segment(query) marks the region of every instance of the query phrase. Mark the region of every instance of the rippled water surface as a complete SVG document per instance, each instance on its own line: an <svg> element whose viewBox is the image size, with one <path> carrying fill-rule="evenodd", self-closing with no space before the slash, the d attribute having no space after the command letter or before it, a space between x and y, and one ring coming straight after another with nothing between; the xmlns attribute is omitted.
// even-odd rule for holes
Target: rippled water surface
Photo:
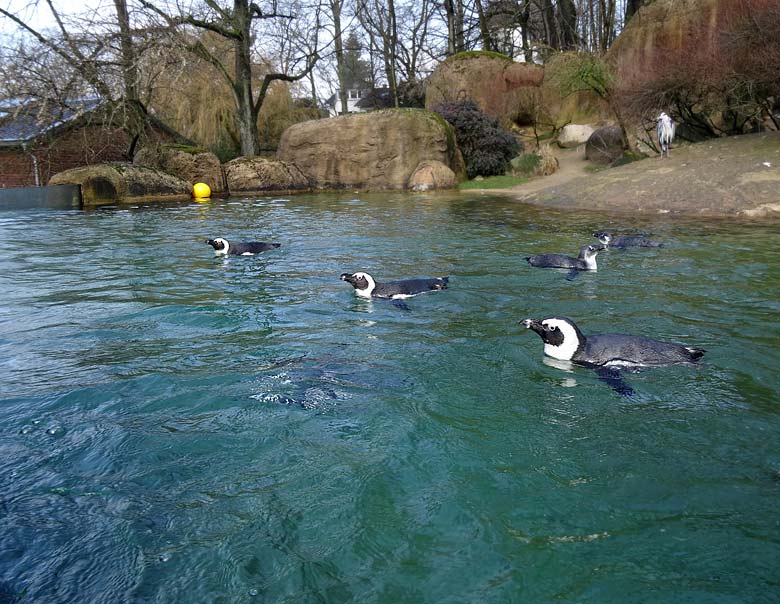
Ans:
<svg viewBox="0 0 780 604"><path fill-rule="evenodd" d="M777 224L687 221L542 211L502 199L435 196L363 196L347 195L234 200L163 207L113 208L90 212L44 210L4 211L0 221L0 602L72 603L578 603L779 602L780 596L780 231ZM565 313L586 332L620 331L679 341L708 349L702 366L659 368L625 376L635 396L621 396L589 370L545 364L541 341L518 320ZM523 256L543 252L575 252L595 228L647 232L667 242L664 248L602 252L598 271L569 280L560 271L529 268ZM408 308L357 299L339 273L366 269L380 279L450 274L450 289L407 300ZM282 248L257 257L218 258L202 240L217 236L281 242Z"/></svg>

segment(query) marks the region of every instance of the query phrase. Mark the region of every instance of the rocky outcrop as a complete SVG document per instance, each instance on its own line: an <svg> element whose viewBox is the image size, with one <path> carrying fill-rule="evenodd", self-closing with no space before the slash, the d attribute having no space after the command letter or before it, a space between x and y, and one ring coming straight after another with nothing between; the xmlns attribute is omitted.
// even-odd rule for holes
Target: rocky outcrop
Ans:
<svg viewBox="0 0 780 604"><path fill-rule="evenodd" d="M612 66L619 82L639 82L646 77L655 77L657 67L678 55L683 60L692 59L690 50L711 52L721 33L718 12L720 7L729 3L719 0L655 0L644 5L630 20L610 48L606 58Z"/></svg>
<svg viewBox="0 0 780 604"><path fill-rule="evenodd" d="M298 166L290 162L280 161L259 157L246 158L241 157L231 161L224 165L224 169L228 187L231 194L264 191L286 191L303 190L311 188L311 182Z"/></svg>
<svg viewBox="0 0 780 604"><path fill-rule="evenodd" d="M559 147L564 148L573 148L586 143L593 133L595 129L589 125L571 124L567 124L559 133L556 141Z"/></svg>
<svg viewBox="0 0 780 604"><path fill-rule="evenodd" d="M410 178L408 184L408 188L415 191L424 191L438 189L449 189L456 188L458 184L458 180L454 172L447 166L440 161L432 160L427 160L420 163Z"/></svg>
<svg viewBox="0 0 780 604"><path fill-rule="evenodd" d="M610 125L597 129L587 140L585 150L585 159L602 164L609 164L622 156L624 150L621 131L618 125Z"/></svg>
<svg viewBox="0 0 780 604"><path fill-rule="evenodd" d="M278 150L278 159L297 165L316 188L405 189L420 163L427 160L438 161L449 167L461 180L465 172L463 161L455 142L453 130L445 121L433 113L417 109L391 109L387 110L354 114L294 124L283 133Z"/></svg>
<svg viewBox="0 0 780 604"><path fill-rule="evenodd" d="M537 96L544 77L544 69L537 65L526 63L516 63L509 57L496 53L477 51L456 54L439 64L429 78L426 89L426 109L433 110L442 103L465 100L473 100L482 111L498 120L504 128L508 128L514 123L532 123Z"/></svg>
<svg viewBox="0 0 780 604"><path fill-rule="evenodd" d="M93 206L150 198L186 199L191 196L191 186L188 182L161 171L130 164L117 163L95 165L71 169L54 175L49 181L48 185L76 184L81 186L83 206Z"/></svg>
<svg viewBox="0 0 780 604"><path fill-rule="evenodd" d="M153 145L144 147L135 155L133 164L164 171L190 183L190 185L200 182L207 183L214 195L226 192L225 179L220 161L215 154L194 148L177 145Z"/></svg>

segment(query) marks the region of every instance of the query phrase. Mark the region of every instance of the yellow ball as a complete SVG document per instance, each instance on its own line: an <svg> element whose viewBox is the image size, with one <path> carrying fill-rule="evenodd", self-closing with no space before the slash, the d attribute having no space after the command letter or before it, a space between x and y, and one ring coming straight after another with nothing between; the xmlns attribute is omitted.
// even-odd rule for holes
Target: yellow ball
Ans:
<svg viewBox="0 0 780 604"><path fill-rule="evenodd" d="M211 196L211 189L207 184L200 182L193 184L192 196L198 198L207 198Z"/></svg>

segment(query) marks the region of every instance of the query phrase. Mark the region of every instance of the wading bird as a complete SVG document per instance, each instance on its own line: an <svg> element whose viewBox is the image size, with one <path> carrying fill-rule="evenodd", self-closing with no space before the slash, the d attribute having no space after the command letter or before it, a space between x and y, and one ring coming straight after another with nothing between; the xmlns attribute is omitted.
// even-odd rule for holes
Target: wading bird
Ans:
<svg viewBox="0 0 780 604"><path fill-rule="evenodd" d="M662 112L657 119L657 125L656 130L659 144L661 148L661 157L669 157L669 152L670 146L675 134L675 125L672 119L664 112Z"/></svg>

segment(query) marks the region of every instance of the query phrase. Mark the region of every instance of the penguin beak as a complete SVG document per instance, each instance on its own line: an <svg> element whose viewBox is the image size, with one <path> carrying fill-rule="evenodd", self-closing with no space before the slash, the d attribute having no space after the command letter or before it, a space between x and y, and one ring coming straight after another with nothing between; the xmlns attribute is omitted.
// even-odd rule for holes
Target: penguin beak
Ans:
<svg viewBox="0 0 780 604"><path fill-rule="evenodd" d="M518 323L524 325L527 329L531 329L537 333L541 333L544 329L540 321L539 320L527 318Z"/></svg>
<svg viewBox="0 0 780 604"><path fill-rule="evenodd" d="M353 285L354 287L356 281L354 275L347 273L343 273L340 275L340 279L349 283Z"/></svg>

